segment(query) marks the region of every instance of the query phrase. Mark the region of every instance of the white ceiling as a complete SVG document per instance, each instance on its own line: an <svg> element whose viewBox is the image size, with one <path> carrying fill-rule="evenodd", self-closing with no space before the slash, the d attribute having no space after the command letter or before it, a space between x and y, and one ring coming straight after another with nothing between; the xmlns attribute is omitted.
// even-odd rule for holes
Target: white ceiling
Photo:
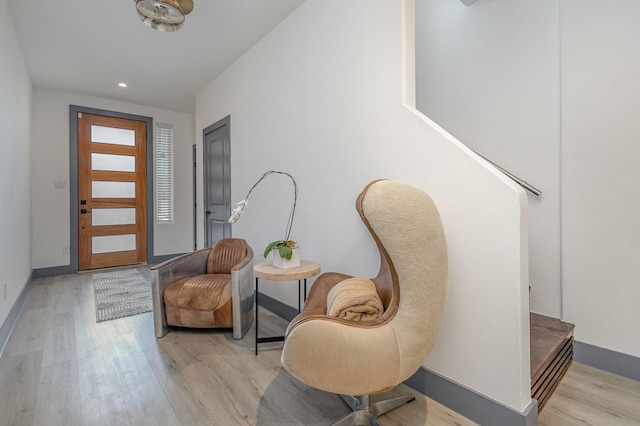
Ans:
<svg viewBox="0 0 640 426"><path fill-rule="evenodd" d="M21 47L34 87L71 91L171 110L192 113L195 108L195 94L224 70L301 4L305 0L194 0L194 11L187 16L183 29L172 33L163 33L147 27L138 18L133 0L8 0ZM122 81L129 85L126 89L118 88L117 83Z"/></svg>

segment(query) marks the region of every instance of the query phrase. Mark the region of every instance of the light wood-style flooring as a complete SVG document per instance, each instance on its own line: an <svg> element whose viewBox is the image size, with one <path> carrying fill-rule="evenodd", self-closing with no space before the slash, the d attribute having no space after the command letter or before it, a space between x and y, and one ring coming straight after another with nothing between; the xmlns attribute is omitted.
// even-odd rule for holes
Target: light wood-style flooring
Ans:
<svg viewBox="0 0 640 426"><path fill-rule="evenodd" d="M174 330L161 340L154 337L151 313L100 323L95 322L91 273L34 279L19 319L0 359L0 425L279 425L328 425L350 412L338 396L307 387L280 368L281 343L261 344L258 357L253 354L254 333L251 329L242 341L233 340L230 331ZM640 384L574 363L540 415L540 425L640 425ZM469 425L473 423L443 406L405 387L389 392L393 395L410 392L416 395L416 400L381 417L384 426ZM267 311L261 311L260 335L281 334L287 322ZM138 267L139 271L150 281L151 275L147 267Z"/></svg>
<svg viewBox="0 0 640 426"><path fill-rule="evenodd" d="M222 425L271 425L275 426L328 425L340 419L350 411L339 396L310 388L296 380L279 367L282 343L261 344L258 357L254 355L254 330L250 330L243 340L233 340L230 330L218 331L179 330L171 332L162 339L155 340L151 313L98 323L95 319L91 272L34 280L19 319L0 359L0 425ZM380 418L383 425L470 425L474 423L403 386L389 394L414 393L418 399ZM288 323L266 310L261 310L260 335L281 335ZM139 271L150 281L152 277L147 267L138 267Z"/></svg>
<svg viewBox="0 0 640 426"><path fill-rule="evenodd" d="M539 415L539 426L640 426L640 382L629 379L573 362Z"/></svg>

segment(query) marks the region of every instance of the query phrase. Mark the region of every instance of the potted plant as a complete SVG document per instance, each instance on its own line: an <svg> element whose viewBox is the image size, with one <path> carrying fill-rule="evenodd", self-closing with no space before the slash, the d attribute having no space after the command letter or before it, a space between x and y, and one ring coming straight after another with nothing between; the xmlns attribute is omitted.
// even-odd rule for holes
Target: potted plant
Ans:
<svg viewBox="0 0 640 426"><path fill-rule="evenodd" d="M298 190L296 182L292 175L286 172L274 170L271 170L264 173L262 176L251 188L244 199L238 202L232 212L231 217L227 220L232 224L238 221L248 203L248 200L253 190L268 176L272 174L277 174L284 175L290 178L294 187L294 199L287 223L285 236L284 239L271 242L266 247L263 254L265 258L273 251L273 263L275 267L286 268L300 266L299 248L296 242L290 239L290 235L296 208Z"/></svg>

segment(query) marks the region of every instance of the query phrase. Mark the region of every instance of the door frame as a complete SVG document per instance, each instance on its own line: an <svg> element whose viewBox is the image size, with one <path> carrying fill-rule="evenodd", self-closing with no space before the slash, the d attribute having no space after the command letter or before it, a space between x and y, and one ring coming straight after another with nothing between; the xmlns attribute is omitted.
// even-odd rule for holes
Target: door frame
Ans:
<svg viewBox="0 0 640 426"><path fill-rule="evenodd" d="M208 247L210 242L207 241L208 237L208 220L205 211L208 205L207 192L208 185L206 172L207 168L206 161L208 157L209 153L208 147L206 143L206 135L222 128L226 130L226 138L224 147L225 157L228 158L228 167L225 174L226 185L225 186L225 191L229 196L228 204L226 202L226 217L230 217L231 207L231 154L230 115L203 129L202 137L203 153L203 204L202 212L203 218L203 237L204 247ZM232 228L230 223L225 222L224 230L224 234L232 238Z"/></svg>
<svg viewBox="0 0 640 426"><path fill-rule="evenodd" d="M197 148L196 144L192 144L192 164L193 168L192 173L193 199L193 250L196 251L197 249L198 223L197 225L198 210L197 199L198 195L197 190Z"/></svg>
<svg viewBox="0 0 640 426"><path fill-rule="evenodd" d="M77 113L83 113L146 122L146 149L147 153L146 162L147 184L146 191L147 215L147 263L152 264L163 258L156 259L154 255L154 208L154 159L153 118L149 117L73 105L69 105L69 161L70 229L70 273L75 273L79 271L78 222L79 218L78 209L78 136Z"/></svg>

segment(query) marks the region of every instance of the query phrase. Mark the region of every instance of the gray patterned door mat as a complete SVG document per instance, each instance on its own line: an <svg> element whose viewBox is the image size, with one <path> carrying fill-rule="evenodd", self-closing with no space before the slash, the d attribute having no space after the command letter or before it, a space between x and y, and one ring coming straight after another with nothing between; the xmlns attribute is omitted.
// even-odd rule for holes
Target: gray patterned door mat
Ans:
<svg viewBox="0 0 640 426"><path fill-rule="evenodd" d="M134 269L125 270L93 274L93 283L96 314L96 322L100 322L129 316L152 311L152 306L151 285L142 276L138 271Z"/></svg>

